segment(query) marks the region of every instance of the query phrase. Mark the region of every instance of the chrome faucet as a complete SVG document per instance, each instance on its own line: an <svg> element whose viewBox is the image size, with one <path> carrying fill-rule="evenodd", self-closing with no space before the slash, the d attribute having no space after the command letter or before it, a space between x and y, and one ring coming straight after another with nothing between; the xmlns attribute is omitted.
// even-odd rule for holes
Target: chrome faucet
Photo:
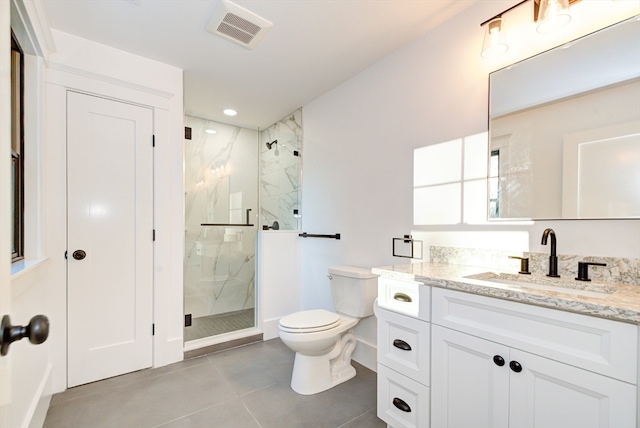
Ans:
<svg viewBox="0 0 640 428"><path fill-rule="evenodd" d="M556 253L556 236L553 230L554 229L546 228L543 233L541 243L543 245L547 245L547 240L550 235L551 239L549 263L549 273L545 276L552 277L560 277L557 272L558 268L558 261Z"/></svg>

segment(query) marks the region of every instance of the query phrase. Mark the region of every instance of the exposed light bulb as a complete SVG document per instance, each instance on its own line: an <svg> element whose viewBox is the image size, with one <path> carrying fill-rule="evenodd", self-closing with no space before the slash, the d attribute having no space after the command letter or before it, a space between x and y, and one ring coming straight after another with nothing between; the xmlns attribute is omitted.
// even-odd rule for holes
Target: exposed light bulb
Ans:
<svg viewBox="0 0 640 428"><path fill-rule="evenodd" d="M509 47L506 41L506 36L502 24L502 18L500 17L494 19L487 24L487 29L485 34L481 56L485 58L490 58L499 56L508 51Z"/></svg>
<svg viewBox="0 0 640 428"><path fill-rule="evenodd" d="M571 20L571 15L569 9L569 0L541 0L538 20L537 31L540 33L547 33L555 31L567 25Z"/></svg>

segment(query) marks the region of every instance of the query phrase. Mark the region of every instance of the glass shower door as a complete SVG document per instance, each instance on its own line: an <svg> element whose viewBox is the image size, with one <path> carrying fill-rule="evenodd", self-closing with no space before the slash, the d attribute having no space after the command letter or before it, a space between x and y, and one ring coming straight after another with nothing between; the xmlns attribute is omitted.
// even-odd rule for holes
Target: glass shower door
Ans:
<svg viewBox="0 0 640 428"><path fill-rule="evenodd" d="M186 342L255 327L255 312L256 300L255 285L257 228L255 219L258 208L258 132L250 130L187 116L185 120L186 127L191 128L191 139L185 139L185 243L184 276L185 323L184 338Z"/></svg>

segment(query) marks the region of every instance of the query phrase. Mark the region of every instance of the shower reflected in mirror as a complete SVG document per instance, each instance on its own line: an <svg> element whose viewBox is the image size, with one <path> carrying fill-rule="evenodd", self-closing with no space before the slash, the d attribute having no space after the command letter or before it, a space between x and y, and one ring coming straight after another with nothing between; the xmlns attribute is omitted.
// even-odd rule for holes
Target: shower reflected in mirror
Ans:
<svg viewBox="0 0 640 428"><path fill-rule="evenodd" d="M266 145L269 150L271 150L273 145L277 145L278 141L279 140L275 140L271 142L266 142ZM277 146L276 149L277 151Z"/></svg>

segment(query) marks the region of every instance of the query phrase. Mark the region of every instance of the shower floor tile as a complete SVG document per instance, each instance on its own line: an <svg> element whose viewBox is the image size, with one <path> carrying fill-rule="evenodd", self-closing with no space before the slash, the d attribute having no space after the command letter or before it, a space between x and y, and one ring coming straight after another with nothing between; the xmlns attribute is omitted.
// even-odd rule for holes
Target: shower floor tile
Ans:
<svg viewBox="0 0 640 428"><path fill-rule="evenodd" d="M192 326L184 327L184 338L185 342L235 331L250 328L255 326L254 308L243 310L195 318L192 321Z"/></svg>

